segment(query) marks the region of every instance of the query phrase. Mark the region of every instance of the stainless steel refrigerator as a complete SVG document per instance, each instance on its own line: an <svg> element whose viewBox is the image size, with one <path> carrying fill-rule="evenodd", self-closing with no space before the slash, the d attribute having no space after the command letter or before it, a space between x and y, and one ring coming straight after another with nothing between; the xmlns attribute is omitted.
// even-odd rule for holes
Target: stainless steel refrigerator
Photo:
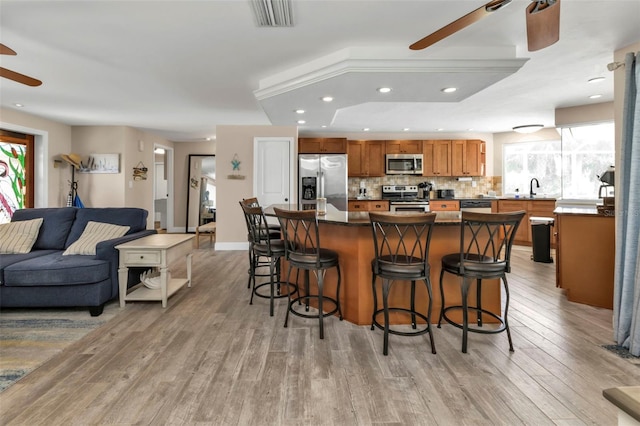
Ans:
<svg viewBox="0 0 640 426"><path fill-rule="evenodd" d="M327 205L332 205L338 210L347 211L347 195L348 191L347 158L347 154L300 154L298 165L299 166L298 173L299 207L301 210L316 209L316 198L323 197L327 199Z"/></svg>

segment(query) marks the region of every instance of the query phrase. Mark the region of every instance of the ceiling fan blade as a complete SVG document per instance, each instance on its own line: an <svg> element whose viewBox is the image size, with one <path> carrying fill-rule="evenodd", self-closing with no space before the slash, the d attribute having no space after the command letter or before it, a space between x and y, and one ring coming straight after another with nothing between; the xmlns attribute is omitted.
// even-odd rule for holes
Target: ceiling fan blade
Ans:
<svg viewBox="0 0 640 426"><path fill-rule="evenodd" d="M430 46L443 39L455 33L476 22L494 12L509 4L513 0L493 0L445 26L433 33L410 45L410 49L415 50L420 50Z"/></svg>
<svg viewBox="0 0 640 426"><path fill-rule="evenodd" d="M555 43L559 40L560 15L560 0L536 0L527 7L526 12L527 38L529 51L536 51L547 47Z"/></svg>
<svg viewBox="0 0 640 426"><path fill-rule="evenodd" d="M8 47L2 44L0 44L0 54L5 55L17 55L17 53L15 51Z"/></svg>
<svg viewBox="0 0 640 426"><path fill-rule="evenodd" d="M0 67L0 77L8 78L8 79L33 87L39 86L43 83L41 81L25 75L9 70L3 67Z"/></svg>

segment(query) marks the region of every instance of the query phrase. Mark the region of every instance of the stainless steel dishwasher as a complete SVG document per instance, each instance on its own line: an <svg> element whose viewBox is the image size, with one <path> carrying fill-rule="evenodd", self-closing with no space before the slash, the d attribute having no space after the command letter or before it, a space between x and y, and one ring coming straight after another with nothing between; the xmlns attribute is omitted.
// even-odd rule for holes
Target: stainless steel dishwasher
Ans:
<svg viewBox="0 0 640 426"><path fill-rule="evenodd" d="M491 200L477 199L478 200L460 200L460 211L465 211L485 213L491 213Z"/></svg>

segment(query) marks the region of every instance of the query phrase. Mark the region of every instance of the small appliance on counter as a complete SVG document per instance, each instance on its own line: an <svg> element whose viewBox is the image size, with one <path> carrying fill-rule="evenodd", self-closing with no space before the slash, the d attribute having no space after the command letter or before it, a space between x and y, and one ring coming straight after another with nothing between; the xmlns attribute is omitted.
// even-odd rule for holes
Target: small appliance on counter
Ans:
<svg viewBox="0 0 640 426"><path fill-rule="evenodd" d="M452 189L440 189L436 191L437 197L439 199L454 199L455 197L455 191Z"/></svg>
<svg viewBox="0 0 640 426"><path fill-rule="evenodd" d="M598 213L604 215L611 216L615 215L615 200L614 196L615 171L614 166L610 166L602 175L598 177L602 184L599 188L599 197L602 201L602 205L597 206Z"/></svg>
<svg viewBox="0 0 640 426"><path fill-rule="evenodd" d="M430 197L430 191L431 193L433 187L433 183L429 182L422 182L417 185L418 189L418 193L417 198L422 199L426 199L427 201Z"/></svg>

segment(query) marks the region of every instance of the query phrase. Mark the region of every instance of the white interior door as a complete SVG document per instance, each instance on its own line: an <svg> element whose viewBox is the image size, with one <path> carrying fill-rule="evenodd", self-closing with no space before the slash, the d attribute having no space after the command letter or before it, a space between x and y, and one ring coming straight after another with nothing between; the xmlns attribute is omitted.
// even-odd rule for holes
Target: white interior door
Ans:
<svg viewBox="0 0 640 426"><path fill-rule="evenodd" d="M294 139L285 137L256 137L254 141L254 193L263 207L275 204L283 204L296 203L296 200L292 198L295 193L295 162Z"/></svg>

